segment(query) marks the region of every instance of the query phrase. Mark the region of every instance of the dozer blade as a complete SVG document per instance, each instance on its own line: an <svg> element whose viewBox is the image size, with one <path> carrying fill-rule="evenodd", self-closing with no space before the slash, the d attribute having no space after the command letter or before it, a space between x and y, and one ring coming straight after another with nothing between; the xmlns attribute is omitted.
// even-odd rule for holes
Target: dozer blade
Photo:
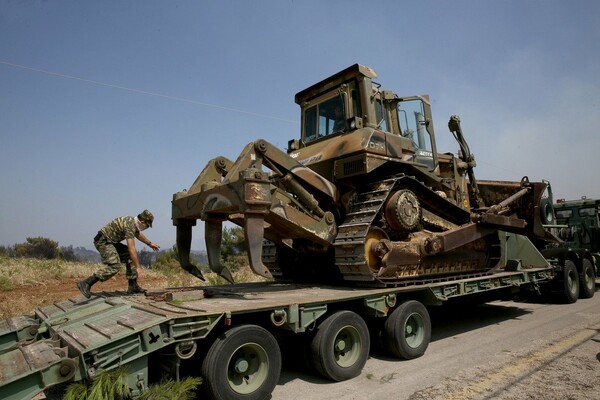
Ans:
<svg viewBox="0 0 600 400"><path fill-rule="evenodd" d="M262 263L262 252L264 233L264 218L262 214L245 214L244 223L246 248L248 252L248 257L251 269L258 275L262 276L268 279L272 279L272 275L266 266Z"/></svg>
<svg viewBox="0 0 600 400"><path fill-rule="evenodd" d="M190 260L192 233L193 223L186 221L180 221L177 226L176 236L177 250L181 266L185 271L202 280L205 281L203 275L196 265L192 264Z"/></svg>
<svg viewBox="0 0 600 400"><path fill-rule="evenodd" d="M205 240L208 259L211 270L233 284L234 282L231 272L225 267L220 264L220 252L222 237L222 221L217 221L207 220L205 223Z"/></svg>

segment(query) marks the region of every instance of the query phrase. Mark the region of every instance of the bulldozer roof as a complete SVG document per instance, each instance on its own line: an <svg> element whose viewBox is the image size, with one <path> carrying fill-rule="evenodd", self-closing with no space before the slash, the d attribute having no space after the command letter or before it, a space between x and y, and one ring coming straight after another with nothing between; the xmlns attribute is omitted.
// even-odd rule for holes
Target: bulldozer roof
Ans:
<svg viewBox="0 0 600 400"><path fill-rule="evenodd" d="M299 92L295 96L295 102L300 105L304 102L330 89L359 76L365 77L371 79L378 77L376 73L372 68L359 64L355 64L317 83Z"/></svg>

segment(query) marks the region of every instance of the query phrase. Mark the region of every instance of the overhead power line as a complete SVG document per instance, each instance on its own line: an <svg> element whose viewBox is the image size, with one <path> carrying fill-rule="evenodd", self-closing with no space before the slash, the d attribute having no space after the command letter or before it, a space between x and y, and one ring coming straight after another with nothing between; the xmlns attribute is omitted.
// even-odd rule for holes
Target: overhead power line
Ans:
<svg viewBox="0 0 600 400"><path fill-rule="evenodd" d="M46 70L22 65L0 60L0 64L1 64L11 67L59 77L83 82L130 92L162 98L192 104L203 107L210 107L244 114L296 124L299 122L287 119L265 114L258 113L220 105L197 101L195 100L148 91L119 85L111 84L94 80L79 77L51 71Z"/></svg>

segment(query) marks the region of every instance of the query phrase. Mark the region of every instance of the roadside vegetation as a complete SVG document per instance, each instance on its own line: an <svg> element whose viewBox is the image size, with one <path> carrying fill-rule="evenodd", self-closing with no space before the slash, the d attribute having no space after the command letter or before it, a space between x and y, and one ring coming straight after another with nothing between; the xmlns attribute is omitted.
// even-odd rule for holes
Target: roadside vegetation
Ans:
<svg viewBox="0 0 600 400"><path fill-rule="evenodd" d="M30 313L37 307L57 300L45 295L50 291L50 287L63 284L67 287L74 289L76 281L84 279L99 269L101 264L93 262L78 260L70 248L59 247L57 242L47 238L27 238L27 241L10 247L0 245L0 319ZM183 287L209 285L223 285L227 283L224 279L212 272L206 264L198 265L207 281L202 281L182 270L179 264L177 251L175 247L159 253L149 267L144 267L147 277L141 281L145 288L151 290L163 289L171 287ZM235 283L260 281L264 279L253 274L248 265L244 244L243 230L239 228L225 228L223 237L221 256L221 263L232 271ZM125 281L124 271L113 278L117 282ZM74 296L65 294L63 299ZM18 293L20 296L12 296L11 293ZM30 297L25 295L31 293Z"/></svg>
<svg viewBox="0 0 600 400"><path fill-rule="evenodd" d="M125 383L128 372L125 368L118 368L101 373L93 382L80 382L69 385L64 394L63 400L124 400L131 399L131 393ZM136 398L139 400L191 400L196 398L196 389L201 384L201 379L188 377L180 381L166 380L151 386L140 396Z"/></svg>

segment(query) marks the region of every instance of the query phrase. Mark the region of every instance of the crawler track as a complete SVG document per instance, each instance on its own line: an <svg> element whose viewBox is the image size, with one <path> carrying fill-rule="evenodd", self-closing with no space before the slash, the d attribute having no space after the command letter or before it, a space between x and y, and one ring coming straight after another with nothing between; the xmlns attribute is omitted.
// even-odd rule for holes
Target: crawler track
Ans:
<svg viewBox="0 0 600 400"><path fill-rule="evenodd" d="M379 278L376 272L369 268L366 257L365 245L370 228L377 227L382 210L386 201L395 190L406 188L416 193L421 203L422 207L453 223L460 224L466 223L469 218L469 212L444 199L413 177L402 174L394 177L369 184L357 195L344 222L338 228L338 234L334 243L335 255L335 263L345 280L369 282L375 281L383 285L395 285L399 279ZM420 265L414 265L415 270Z"/></svg>

